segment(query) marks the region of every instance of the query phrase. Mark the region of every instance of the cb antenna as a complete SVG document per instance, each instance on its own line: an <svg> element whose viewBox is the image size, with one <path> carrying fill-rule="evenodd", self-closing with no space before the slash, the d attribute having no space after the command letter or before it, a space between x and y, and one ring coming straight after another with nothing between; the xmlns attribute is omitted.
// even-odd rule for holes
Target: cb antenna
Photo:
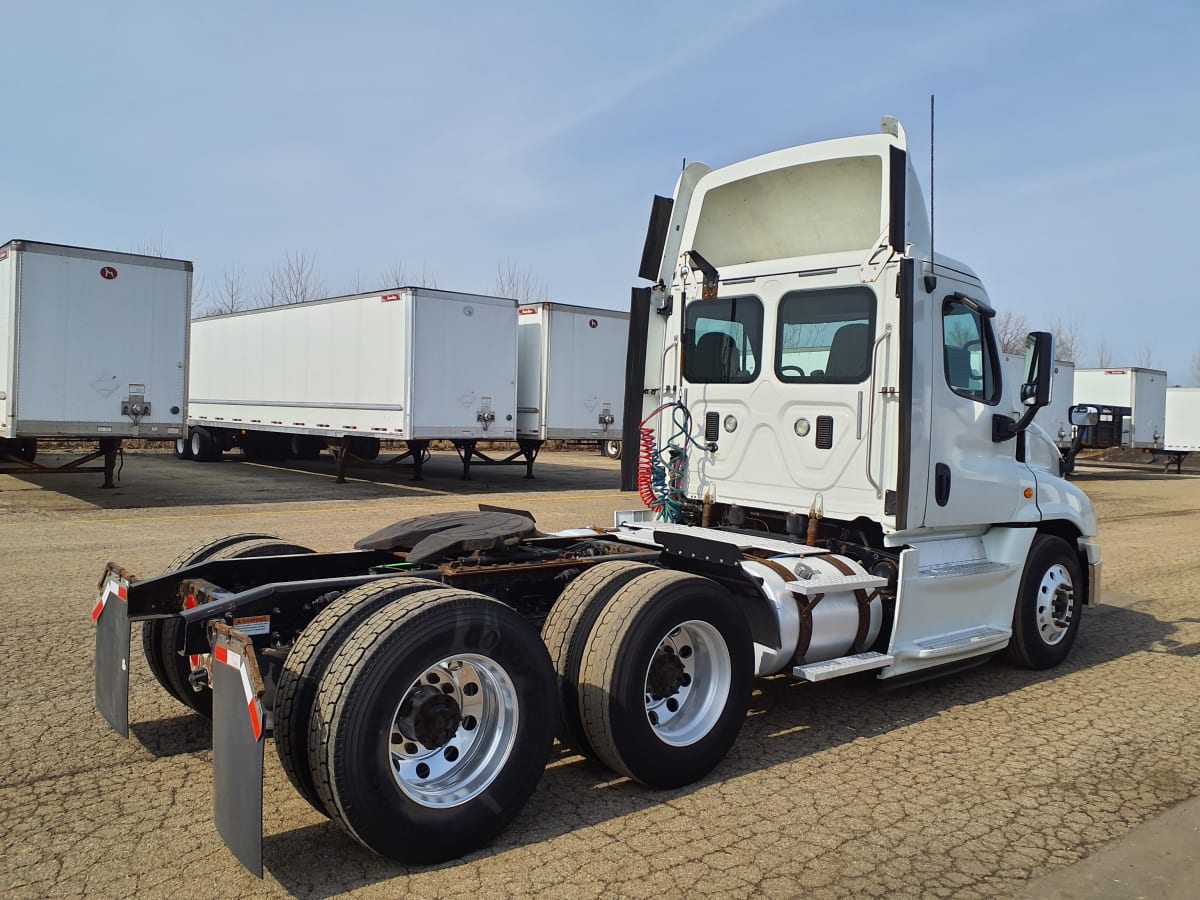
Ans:
<svg viewBox="0 0 1200 900"><path fill-rule="evenodd" d="M936 286L934 243L934 131L935 97L931 92L930 99L930 143L929 147L930 157L930 266L929 271L924 278L927 293L932 293Z"/></svg>

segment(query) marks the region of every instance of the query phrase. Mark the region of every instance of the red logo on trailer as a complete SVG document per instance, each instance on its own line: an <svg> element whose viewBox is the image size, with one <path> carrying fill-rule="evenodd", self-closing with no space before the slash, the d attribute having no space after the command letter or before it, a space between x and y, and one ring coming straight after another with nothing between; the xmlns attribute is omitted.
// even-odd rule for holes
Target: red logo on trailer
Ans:
<svg viewBox="0 0 1200 900"><path fill-rule="evenodd" d="M105 266L100 269L100 274L103 279L108 280L115 280L118 276L118 272L116 268L109 266Z"/></svg>
<svg viewBox="0 0 1200 900"><path fill-rule="evenodd" d="M589 327L594 329L598 327L598 319L593 318L589 320Z"/></svg>
<svg viewBox="0 0 1200 900"><path fill-rule="evenodd" d="M519 310L519 315L528 315L537 313L537 309L533 307L520 307Z"/></svg>

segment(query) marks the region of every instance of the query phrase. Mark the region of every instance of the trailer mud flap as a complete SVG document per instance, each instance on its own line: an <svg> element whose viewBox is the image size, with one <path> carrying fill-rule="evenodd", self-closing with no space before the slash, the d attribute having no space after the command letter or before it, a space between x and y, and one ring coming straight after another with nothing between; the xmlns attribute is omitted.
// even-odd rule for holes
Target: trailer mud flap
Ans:
<svg viewBox="0 0 1200 900"><path fill-rule="evenodd" d="M223 624L214 624L213 629L213 784L214 819L219 833L236 858L257 877L262 878L262 812L264 745L264 719L261 699L264 690L250 638Z"/></svg>
<svg viewBox="0 0 1200 900"><path fill-rule="evenodd" d="M128 610L128 591L130 575L113 563L109 563L99 586L99 594L92 610L92 619L96 627L95 668L95 706L112 728L127 739L129 732L128 719L130 626Z"/></svg>

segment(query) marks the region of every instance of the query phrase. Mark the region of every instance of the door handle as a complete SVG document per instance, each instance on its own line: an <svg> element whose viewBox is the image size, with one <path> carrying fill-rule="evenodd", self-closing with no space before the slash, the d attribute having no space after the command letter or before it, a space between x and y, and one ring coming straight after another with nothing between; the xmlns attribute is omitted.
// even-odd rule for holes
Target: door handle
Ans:
<svg viewBox="0 0 1200 900"><path fill-rule="evenodd" d="M951 472L949 466L943 463L937 463L935 467L935 499L937 504L942 507L946 506L949 499L951 487Z"/></svg>

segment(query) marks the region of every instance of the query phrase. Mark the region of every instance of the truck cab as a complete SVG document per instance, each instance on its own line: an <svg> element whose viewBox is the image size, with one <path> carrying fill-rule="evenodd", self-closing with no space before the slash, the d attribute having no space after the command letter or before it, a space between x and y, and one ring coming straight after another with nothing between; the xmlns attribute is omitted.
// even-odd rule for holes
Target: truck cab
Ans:
<svg viewBox="0 0 1200 900"><path fill-rule="evenodd" d="M668 471L667 502L656 510L660 518L855 543L863 563L891 576L893 634L884 678L1008 645L1022 572L1037 535L1055 536L1073 549L1090 597L1099 583L1095 516L1086 494L1062 478L1040 440L1010 414L990 299L979 276L962 262L934 252L925 206L900 123L885 117L880 133L803 145L712 170L695 162L681 174L672 201L658 199L641 272L654 286L635 292L633 308L645 317L646 352L631 363L642 387L639 417L653 430L654 450L639 465ZM1047 401L1054 352L1048 335L1031 336L1025 381L1009 388L1033 412ZM906 616L896 613L907 585Z"/></svg>

